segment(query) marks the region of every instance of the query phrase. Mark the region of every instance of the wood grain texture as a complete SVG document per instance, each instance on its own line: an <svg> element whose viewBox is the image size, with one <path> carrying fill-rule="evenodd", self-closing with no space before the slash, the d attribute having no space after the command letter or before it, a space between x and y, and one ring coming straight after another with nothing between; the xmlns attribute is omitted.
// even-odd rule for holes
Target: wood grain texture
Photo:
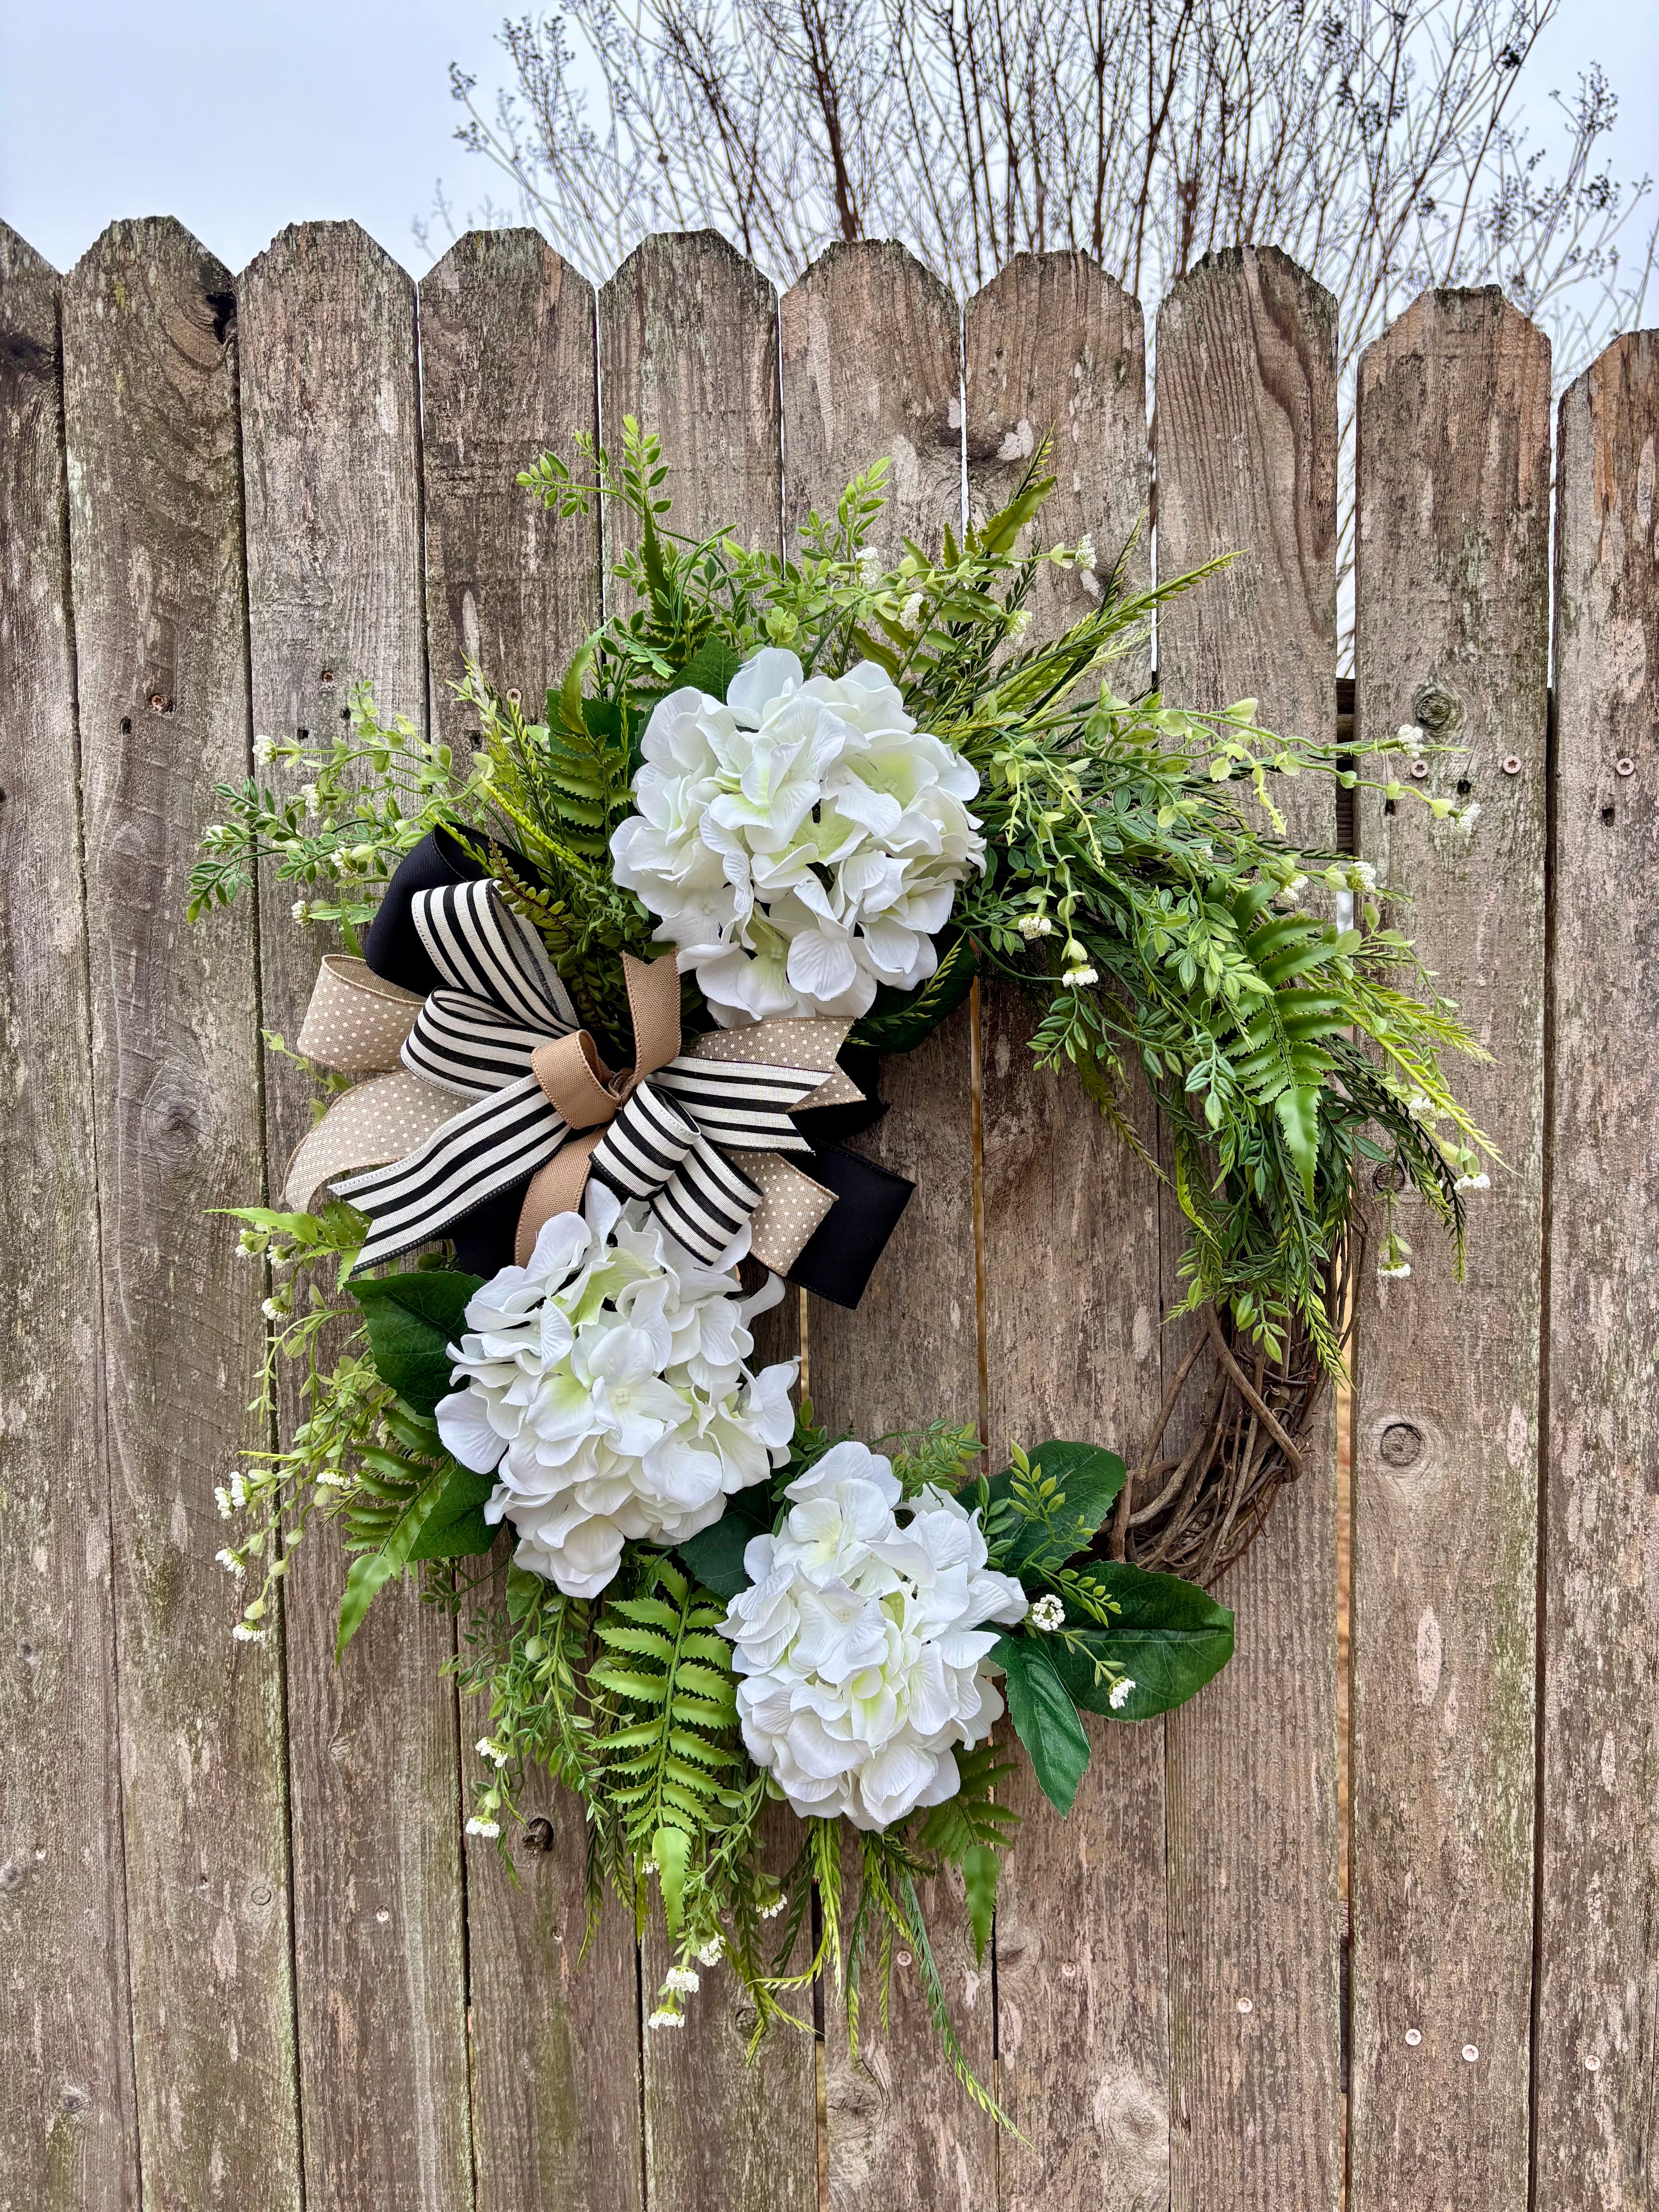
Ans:
<svg viewBox="0 0 1659 2212"><path fill-rule="evenodd" d="M294 2207L300 2197L281 1679L270 1650L231 1641L235 1601L213 1555L223 1540L212 1493L244 1443L263 1327L232 1239L205 1209L241 1202L263 1187L252 915L245 908L186 926L185 881L216 780L241 779L250 760L234 305L229 275L175 222L113 224L64 283L65 416L83 787L96 1153L99 1176L128 1924L143 2201L154 2207Z"/></svg>
<svg viewBox="0 0 1659 2212"><path fill-rule="evenodd" d="M1509 1164L1471 1206L1468 1282L1456 1287L1443 1240L1413 1204L1399 1208L1414 1269L1409 1282L1363 1280L1358 1305L1353 1510L1352 2193L1356 2211L1526 2203L1533 1893L1535 1569L1541 1181L1549 364L1547 341L1495 290L1425 295L1361 359L1358 386L1358 721L1362 739L1416 721L1448 744L1420 789L1481 808L1463 828L1402 801L1395 815L1363 793L1360 842L1383 884L1410 892L1409 927L1443 991L1494 1060L1455 1072L1460 1094Z"/></svg>
<svg viewBox="0 0 1659 2212"><path fill-rule="evenodd" d="M830 514L851 477L884 455L893 459L889 502L873 537L886 557L896 557L902 535L937 544L943 525L961 526L959 311L949 290L898 246L872 243L832 247L784 298L781 307L786 511L792 550L811 509ZM975 1264L970 1014L965 1006L916 1052L885 1061L881 1079L890 1114L853 1147L915 1182L917 1188L856 1312L811 1300L808 1328L811 1395L821 1421L869 1439L938 1417L975 1424L981 1414ZM914 1962L902 1954L896 1968L890 2032L883 2033L866 1994L858 2063L850 2061L839 1996L825 1991L828 2196L837 2212L878 2196L892 2208L982 2207L994 2202L995 2151L991 2126L963 2094L939 2054ZM979 2079L994 2083L991 1960L975 1967L961 1901L936 1884L926 1901L957 2029Z"/></svg>
<svg viewBox="0 0 1659 2212"><path fill-rule="evenodd" d="M1140 586L1151 579L1146 522L1150 495L1144 323L1140 306L1086 253L1020 254L968 303L964 318L967 484L970 520L981 521L1013 495L1033 454L1046 435L1051 442L1047 468L1056 484L1029 538L1032 544L1074 544L1091 533L1103 573L1134 537L1131 574ZM1044 568L1030 596L1034 635L1051 635L1085 615L1098 600L1100 584L1085 571Z"/></svg>
<svg viewBox="0 0 1659 2212"><path fill-rule="evenodd" d="M724 526L752 547L776 547L779 530L778 302L771 283L715 231L648 235L613 274L599 295L599 355L605 441L619 462L626 415L660 437L667 473L661 492L673 501L667 526L681 532L707 533ZM607 516L606 559L611 562L631 539L614 509Z"/></svg>
<svg viewBox="0 0 1659 2212"><path fill-rule="evenodd" d="M465 659L476 660L498 690L520 689L531 720L538 718L542 693L599 618L599 530L595 517L558 520L516 483L517 474L550 448L574 462L574 435L597 430L595 298L592 287L531 229L474 231L459 239L419 286L428 629L434 732L462 753L477 721L452 696Z"/></svg>
<svg viewBox="0 0 1659 2212"><path fill-rule="evenodd" d="M1322 2209L1339 2203L1342 2183L1339 1977L1334 1455L1328 1403L1322 1431L1309 1439L1302 1480L1279 1494L1264 1533L1218 1589L1237 1616L1237 1655L1221 1677L1170 1721L1169 1819L1173 2207ZM1159 315L1156 430L1159 576L1175 576L1218 553L1240 549L1231 568L1164 610L1159 628L1159 683L1174 700L1208 709L1255 695L1267 726L1323 739L1334 715L1336 399L1334 303L1276 250L1243 248L1209 258L1166 299ZM1277 792L1294 835L1328 846L1334 840L1334 793L1329 785ZM1165 1200L1165 1299L1176 1298L1180 1215ZM1165 1331L1166 1364L1180 1340Z"/></svg>
<svg viewBox="0 0 1659 2212"><path fill-rule="evenodd" d="M460 751L467 722L443 681L474 657L497 686L521 688L533 719L543 691L600 617L599 532L594 520L556 521L514 482L519 471L548 448L569 457L576 434L596 434L594 294L532 231L499 231L464 237L423 280L420 294L428 640L435 724ZM527 1829L514 1840L515 1888L495 1845L478 1838L466 1843L469 1990L478 2212L512 2212L542 2203L618 2212L639 2203L641 2187L639 2031L633 1929L620 1909L607 1910L585 1964L577 1966L585 1932L585 1839L580 1807L542 1776L521 1799ZM489 1727L485 1701L468 1699L462 1705L463 1778L477 1764L470 1748ZM500 1601L507 1547L493 1594Z"/></svg>
<svg viewBox="0 0 1659 2212"><path fill-rule="evenodd" d="M1115 1726L1089 1721L1094 1751L1071 1816L1060 1820L1023 1766L1012 1790L1026 1822L1000 1884L995 1936L1000 2092L1031 2147L1000 2143L1000 2202L1007 2212L1097 2208L1146 2212L1167 2204L1169 2178L1167 1955L1164 1723ZM1157 1416L1161 1391L1158 1184L1090 1106L1073 1079L1036 1072L1028 1047L1036 1008L1012 986L981 984L986 1402L994 1466L1002 1464L1011 1437L1031 1448L1053 1437L1103 1442L1133 1459ZM1012 492L1037 441L1052 433L1056 487L1034 532L1046 544L1092 534L1103 566L1133 534L1149 494L1144 333L1139 307L1085 255L1021 256L968 303L965 318L968 477L971 513L988 515ZM1032 599L1035 634L1051 634L1084 614L1099 587L1076 572L1046 571ZM1132 1109L1149 1150L1157 1146L1149 1099L1139 1085ZM1144 538L1134 556L1137 581L1150 573Z"/></svg>
<svg viewBox="0 0 1659 2212"><path fill-rule="evenodd" d="M0 1496L0 1614L10 1627L0 1681L0 1933L8 1964L0 1974L0 2204L8 2212L137 2206L137 2154L125 1919L108 1485L102 1438L100 1295L73 648L70 626L58 276L22 240L0 224L0 1027L11 1070L5 1129L13 1171L0 1181L0 1261L9 1288L0 1401L4 1471Z"/></svg>
<svg viewBox="0 0 1659 2212"><path fill-rule="evenodd" d="M1557 483L1555 813L1553 903L1547 1433L1545 1438L1544 1635L1539 1958L1534 2060L1536 2203L1542 2212L1649 2212L1659 2201L1659 1480L1651 1379L1659 1350L1659 1292L1650 1261L1652 1194L1659 1186L1659 1081L1648 1018L1659 999L1659 960L1650 893L1659 853L1659 544L1655 456L1659 450L1659 337L1650 331L1617 339L1560 403Z"/></svg>
<svg viewBox="0 0 1659 2212"><path fill-rule="evenodd" d="M471 2205L456 1698L441 1670L453 1649L451 1625L407 1583L385 1592L337 1668L332 1647L344 1562L327 1533L303 1547L285 1586L296 1947L307 2202L310 2208ZM239 283L252 711L258 732L327 743L355 681L372 682L379 713L426 721L419 441L413 288L404 273L355 224L292 226L250 265ZM264 1020L289 1038L296 1034L325 945L290 919L292 893L267 877L260 915ZM307 1127L310 1085L286 1061L266 1067L267 1131L272 1160L285 1160Z"/></svg>
<svg viewBox="0 0 1659 2212"><path fill-rule="evenodd" d="M961 527L962 493L960 309L947 287L895 241L832 245L784 296L780 316L784 400L785 533L790 546L797 544L814 507L829 518L852 475L883 457L891 464L885 488L888 502L874 538L887 559L896 558L906 536L936 550L944 525Z"/></svg>
<svg viewBox="0 0 1659 2212"><path fill-rule="evenodd" d="M726 524L747 544L776 549L779 542L779 404L776 363L777 301L769 283L713 232L647 237L600 293L603 436L619 453L622 417L629 414L663 440L672 529L702 532ZM644 2048L647 2200L719 2212L804 2212L817 2203L815 2051L807 2038L778 2030L751 2067L743 2055L752 2017L732 1977L719 1966L707 1972L682 2030L647 2035ZM661 1925L653 1923L641 1951L642 1996L648 2011L672 1958ZM772 1359L793 1356L792 1299L769 1320L764 1353ZM787 1821L774 1821L770 1863L781 1871L797 1844Z"/></svg>

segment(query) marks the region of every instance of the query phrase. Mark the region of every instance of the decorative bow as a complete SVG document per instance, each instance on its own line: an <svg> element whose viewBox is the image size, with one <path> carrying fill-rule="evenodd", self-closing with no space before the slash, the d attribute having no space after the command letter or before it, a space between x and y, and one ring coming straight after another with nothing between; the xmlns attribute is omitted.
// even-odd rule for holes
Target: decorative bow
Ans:
<svg viewBox="0 0 1659 2212"><path fill-rule="evenodd" d="M752 1249L768 1265L785 1273L837 1198L778 1156L811 1152L790 1117L799 1108L856 1102L862 1096L835 1065L848 1024L836 1020L775 1020L706 1036L681 1054L678 978L672 955L649 963L623 956L636 1050L634 1067L611 1071L585 1030L533 926L507 908L493 880L482 878L414 890L409 915L442 986L422 997L390 984L358 960L325 960L297 1046L304 1057L349 1072L380 1074L343 1095L297 1152L288 1176L288 1202L303 1207L325 1181L369 1217L372 1226L357 1264L373 1267L441 1234L496 1194L530 1177L515 1240L522 1263L545 1218L578 1205L589 1172L626 1198L647 1199L663 1226L705 1264L713 1264L749 1220Z"/></svg>

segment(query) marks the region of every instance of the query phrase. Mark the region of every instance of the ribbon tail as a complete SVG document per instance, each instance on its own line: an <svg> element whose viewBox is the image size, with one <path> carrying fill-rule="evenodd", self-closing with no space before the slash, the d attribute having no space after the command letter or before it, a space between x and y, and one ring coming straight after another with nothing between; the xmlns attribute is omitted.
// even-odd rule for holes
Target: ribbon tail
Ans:
<svg viewBox="0 0 1659 2212"><path fill-rule="evenodd" d="M836 1203L836 1194L803 1173L789 1161L775 1152L740 1152L732 1155L734 1164L758 1187L761 1195L751 1220L751 1254L779 1277L787 1274L805 1246Z"/></svg>
<svg viewBox="0 0 1659 2212"><path fill-rule="evenodd" d="M283 1201L295 1212L308 1211L319 1189L342 1176L400 1159L427 1142L455 1115L455 1099L402 1069L365 1080L339 1097L295 1150L288 1166Z"/></svg>
<svg viewBox="0 0 1659 2212"><path fill-rule="evenodd" d="M373 1227L356 1262L359 1267L375 1266L434 1237L488 1199L542 1167L565 1144L568 1127L530 1075L453 1115L409 1157L337 1185L338 1194L368 1215Z"/></svg>

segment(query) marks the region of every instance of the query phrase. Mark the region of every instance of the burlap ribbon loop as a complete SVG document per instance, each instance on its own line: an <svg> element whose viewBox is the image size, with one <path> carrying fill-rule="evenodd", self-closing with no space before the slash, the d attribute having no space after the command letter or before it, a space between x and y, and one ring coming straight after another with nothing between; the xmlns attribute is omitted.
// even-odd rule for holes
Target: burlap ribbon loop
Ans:
<svg viewBox="0 0 1659 2212"><path fill-rule="evenodd" d="M786 1273L836 1198L777 1155L811 1151L790 1117L803 1108L856 1101L861 1096L835 1065L848 1024L775 1019L681 1047L678 976L672 955L652 963L623 956L636 1054L631 1069L611 1071L583 1029L532 924L507 907L495 883L484 878L413 891L409 915L442 986L422 1000L340 956L325 960L300 1040L307 1058L371 1078L344 1094L295 1155L288 1201L304 1206L327 1180L371 1219L359 1266L375 1265L438 1236L502 1190L526 1183L516 1243L522 1263L545 1218L576 1206L591 1173L626 1197L645 1199L666 1230L708 1265L728 1250L747 1221L752 1250L769 1267Z"/></svg>

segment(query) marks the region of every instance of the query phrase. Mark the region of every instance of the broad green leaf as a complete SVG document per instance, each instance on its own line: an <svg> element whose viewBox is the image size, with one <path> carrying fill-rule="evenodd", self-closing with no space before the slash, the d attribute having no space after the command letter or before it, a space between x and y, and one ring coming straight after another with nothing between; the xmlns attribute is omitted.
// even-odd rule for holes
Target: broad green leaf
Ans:
<svg viewBox="0 0 1659 2212"><path fill-rule="evenodd" d="M750 1578L744 1565L744 1552L752 1537L771 1528L771 1498L766 1485L759 1485L729 1501L720 1518L708 1528L678 1544L676 1548L698 1583L720 1597L729 1601L749 1586Z"/></svg>
<svg viewBox="0 0 1659 2212"><path fill-rule="evenodd" d="M725 639L711 635L704 640L687 663L679 670L666 688L668 691L691 685L715 700L725 701L727 687L741 665L740 656Z"/></svg>
<svg viewBox="0 0 1659 2212"><path fill-rule="evenodd" d="M449 1475L409 1555L410 1562L481 1556L491 1551L502 1529L486 1522L483 1510L496 1485L494 1474L480 1474L452 1462Z"/></svg>
<svg viewBox="0 0 1659 2212"><path fill-rule="evenodd" d="M1089 1443L1050 1440L1028 1454L1034 1472L1055 1481L1066 1500L1055 1516L1054 1533L1063 1547L1054 1563L1085 1549L1104 1521L1126 1479L1125 1463L1118 1454ZM1028 1559L1046 1550L1053 1559L1050 1533L1035 1523L1017 1530L1007 1548L1007 1570L1016 1572ZM1012 1470L1006 1470L990 1483L993 1498L1006 1494L1012 1486Z"/></svg>
<svg viewBox="0 0 1659 2212"><path fill-rule="evenodd" d="M396 1275L353 1281L349 1286L363 1311L375 1366L383 1381L418 1415L431 1416L439 1401L451 1392L453 1364L447 1347L463 1333L465 1305L482 1285L483 1278L453 1272L410 1270Z"/></svg>
<svg viewBox="0 0 1659 2212"><path fill-rule="evenodd" d="M1055 1641L1048 1647L1055 1668L1078 1706L1122 1721L1147 1719L1184 1704L1225 1665L1234 1650L1233 1613L1200 1588L1176 1577L1147 1571L1127 1562L1094 1562L1087 1569L1091 1582L1121 1608L1110 1630L1087 1627L1080 1637L1088 1656L1075 1654ZM1107 1703L1107 1685L1095 1686L1091 1662L1095 1656L1110 1659L1133 1680L1135 1687L1115 1711Z"/></svg>
<svg viewBox="0 0 1659 2212"><path fill-rule="evenodd" d="M1024 1636L1000 1635L991 1657L1005 1669L1010 1718L1031 1760L1038 1784L1061 1814L1069 1813L1090 1755L1089 1741L1071 1695L1045 1650Z"/></svg>
<svg viewBox="0 0 1659 2212"><path fill-rule="evenodd" d="M1000 1863L1000 1851L989 1844L975 1844L963 1854L962 1861L976 1965L981 1965L992 1930Z"/></svg>

